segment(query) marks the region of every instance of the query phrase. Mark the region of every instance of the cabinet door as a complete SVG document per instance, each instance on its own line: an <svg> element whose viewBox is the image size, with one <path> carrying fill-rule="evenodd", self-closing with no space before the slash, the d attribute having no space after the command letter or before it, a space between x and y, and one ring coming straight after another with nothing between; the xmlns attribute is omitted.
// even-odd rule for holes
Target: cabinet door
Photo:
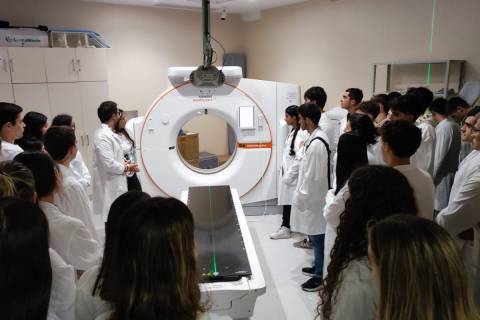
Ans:
<svg viewBox="0 0 480 320"><path fill-rule="evenodd" d="M47 82L73 82L77 81L78 76L76 63L75 58L75 49L69 48L49 48L45 53L45 63Z"/></svg>
<svg viewBox="0 0 480 320"><path fill-rule="evenodd" d="M50 110L47 84L43 83L44 84L13 84L13 87L15 103L23 108L23 115L30 111L34 111L42 113L48 117L51 121L51 115Z"/></svg>
<svg viewBox="0 0 480 320"><path fill-rule="evenodd" d="M12 85L10 84L0 84L0 102L5 102L14 103L14 99Z"/></svg>
<svg viewBox="0 0 480 320"><path fill-rule="evenodd" d="M91 169L93 154L93 139L95 130L100 127L100 120L98 119L97 110L100 104L105 101L109 100L108 82L82 82L78 83L80 90L85 138L86 138L86 153L82 155L90 171Z"/></svg>
<svg viewBox="0 0 480 320"><path fill-rule="evenodd" d="M85 146L84 130L82 108L80 94L80 90L77 83L48 83L48 89L50 101L50 107L52 118L59 114L68 114L72 116L75 123L76 128L77 144L79 148Z"/></svg>
<svg viewBox="0 0 480 320"><path fill-rule="evenodd" d="M46 82L46 75L44 63L44 58L45 52L49 48L14 48L10 47L8 50L10 62L10 68L12 79L12 83L42 83Z"/></svg>
<svg viewBox="0 0 480 320"><path fill-rule="evenodd" d="M9 69L8 53L7 48L3 47L5 48L0 47L0 83L11 83L10 68Z"/></svg>
<svg viewBox="0 0 480 320"><path fill-rule="evenodd" d="M76 48L76 56L77 68L79 76L79 81L107 81L106 53L106 49L96 48Z"/></svg>

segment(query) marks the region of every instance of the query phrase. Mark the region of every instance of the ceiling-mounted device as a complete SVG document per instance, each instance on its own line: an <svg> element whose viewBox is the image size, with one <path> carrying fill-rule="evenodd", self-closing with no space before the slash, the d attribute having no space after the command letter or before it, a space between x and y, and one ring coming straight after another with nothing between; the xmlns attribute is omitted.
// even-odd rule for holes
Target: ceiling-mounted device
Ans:
<svg viewBox="0 0 480 320"><path fill-rule="evenodd" d="M197 87L218 87L224 84L225 78L224 73L212 64L213 54L214 52L211 45L210 24L210 0L202 0L203 24L203 64L190 74L190 80L193 85Z"/></svg>

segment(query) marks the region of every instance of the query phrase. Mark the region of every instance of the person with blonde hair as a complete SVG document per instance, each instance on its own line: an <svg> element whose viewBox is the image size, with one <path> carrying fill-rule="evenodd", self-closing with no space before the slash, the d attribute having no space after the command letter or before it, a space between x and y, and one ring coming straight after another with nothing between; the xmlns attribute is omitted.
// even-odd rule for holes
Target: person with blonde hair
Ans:
<svg viewBox="0 0 480 320"><path fill-rule="evenodd" d="M26 166L19 162L11 160L0 162L0 198L14 197L15 198L36 202L37 200L37 196L35 190L35 182L32 173Z"/></svg>
<svg viewBox="0 0 480 320"><path fill-rule="evenodd" d="M368 229L369 240L368 255L374 279L379 289L380 295L376 315L376 320L398 320L411 319L434 320L455 320L460 319L479 320L480 316L473 301L468 285L466 270L455 242L448 232L433 222L425 219L409 215L395 215L382 220L376 223L370 222Z"/></svg>

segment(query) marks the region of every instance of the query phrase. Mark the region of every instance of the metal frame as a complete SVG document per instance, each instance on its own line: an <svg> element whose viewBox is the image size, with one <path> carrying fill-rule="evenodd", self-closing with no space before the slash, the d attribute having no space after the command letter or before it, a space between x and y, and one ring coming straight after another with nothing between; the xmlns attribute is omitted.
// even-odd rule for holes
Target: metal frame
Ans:
<svg viewBox="0 0 480 320"><path fill-rule="evenodd" d="M444 93L436 96L447 97L450 81L451 65L455 63L459 63L460 65L459 80L458 93L462 87L464 83L465 66L466 60L405 60L403 61L399 61L379 62L373 63L372 76L373 74L372 85L372 96L381 92L376 92L376 84L377 67L380 65L387 65L386 89L387 93L391 90L390 85L391 87L392 65L401 65L424 64L445 64Z"/></svg>

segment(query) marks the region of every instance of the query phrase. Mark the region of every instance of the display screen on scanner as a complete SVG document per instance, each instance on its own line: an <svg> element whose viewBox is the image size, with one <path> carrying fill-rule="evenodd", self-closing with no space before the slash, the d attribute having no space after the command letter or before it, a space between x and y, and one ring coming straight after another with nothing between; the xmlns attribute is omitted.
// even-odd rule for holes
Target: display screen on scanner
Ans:
<svg viewBox="0 0 480 320"><path fill-rule="evenodd" d="M229 281L234 281L239 280L242 276L251 276L251 271L239 224L235 210L233 201L229 186L213 186L209 187L189 187L188 206L192 213L194 218L195 228L195 239L197 254L197 263L202 282Z"/></svg>

